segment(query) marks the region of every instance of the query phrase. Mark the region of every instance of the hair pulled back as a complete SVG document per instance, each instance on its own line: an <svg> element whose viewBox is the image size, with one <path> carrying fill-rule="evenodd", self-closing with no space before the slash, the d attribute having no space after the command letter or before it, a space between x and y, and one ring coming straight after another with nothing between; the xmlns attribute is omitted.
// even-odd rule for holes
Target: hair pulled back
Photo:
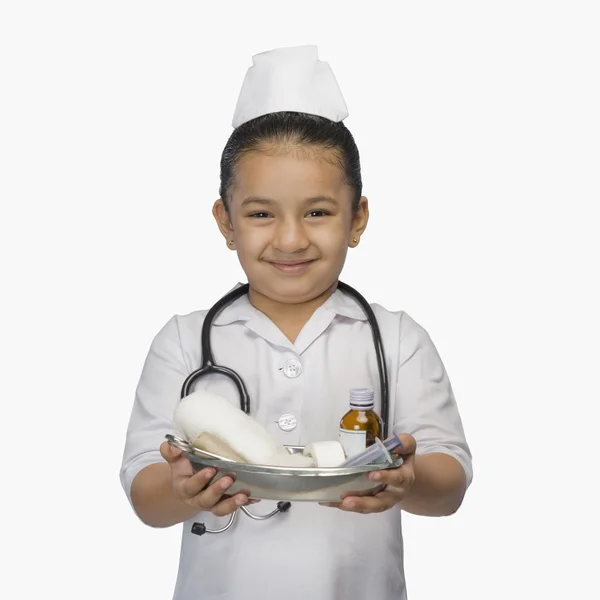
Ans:
<svg viewBox="0 0 600 600"><path fill-rule="evenodd" d="M346 183L353 190L353 210L357 209L362 192L362 184L359 151L352 135L346 126L341 122L335 122L316 115L294 112L275 112L255 118L241 125L233 131L224 148L220 163L220 184L219 195L228 208L230 190L234 182L236 166L244 155L250 152L257 151L273 146L296 148L317 148L331 151L331 155L341 169Z"/></svg>

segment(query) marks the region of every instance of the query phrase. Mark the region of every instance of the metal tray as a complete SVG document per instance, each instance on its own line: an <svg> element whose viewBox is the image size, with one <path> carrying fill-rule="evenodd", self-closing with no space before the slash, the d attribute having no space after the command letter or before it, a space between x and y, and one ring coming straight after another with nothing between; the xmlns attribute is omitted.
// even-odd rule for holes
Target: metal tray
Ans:
<svg viewBox="0 0 600 600"><path fill-rule="evenodd" d="M226 492L231 495L242 491L251 498L256 499L297 502L338 502L342 493L360 496L376 494L386 486L369 479L368 474L376 470L382 470L399 467L404 461L400 457L392 463L349 467L311 468L265 466L237 462L208 453L193 447L185 441L175 436L167 435L168 443L182 451L184 456L190 461L195 473L206 467L216 468L217 472L211 483L226 475L234 478L234 485ZM303 453L304 446L285 446L291 454Z"/></svg>

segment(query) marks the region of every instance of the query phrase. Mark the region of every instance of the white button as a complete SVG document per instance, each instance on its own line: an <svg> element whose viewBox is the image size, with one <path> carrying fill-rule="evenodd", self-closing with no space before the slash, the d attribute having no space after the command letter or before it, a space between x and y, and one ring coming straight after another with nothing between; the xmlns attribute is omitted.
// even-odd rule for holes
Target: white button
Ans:
<svg viewBox="0 0 600 600"><path fill-rule="evenodd" d="M280 416L277 422L279 426L282 431L289 432L293 430L297 427L297 420L295 416L290 414L284 414Z"/></svg>
<svg viewBox="0 0 600 600"><path fill-rule="evenodd" d="M282 370L286 377L291 378L297 378L302 372L302 365L299 360L295 359L290 359L285 362Z"/></svg>

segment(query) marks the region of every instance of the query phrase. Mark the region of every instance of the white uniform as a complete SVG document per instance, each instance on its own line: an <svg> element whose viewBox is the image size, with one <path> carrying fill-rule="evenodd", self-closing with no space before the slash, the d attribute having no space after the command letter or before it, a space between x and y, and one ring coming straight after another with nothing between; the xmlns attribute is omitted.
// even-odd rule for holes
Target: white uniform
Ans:
<svg viewBox="0 0 600 600"><path fill-rule="evenodd" d="M308 503L294 503L289 512L258 522L240 513L228 532L198 536L191 533L192 522L203 521L211 529L225 525L226 519L203 513L183 524L182 550L174 600L238 600L242 598L269 600L362 600L366 598L403 600L405 596L401 510L397 507L379 514L364 515ZM337 440L339 420L348 409L349 389L364 386L375 390L376 410L381 411L377 365L370 327L363 312L353 299L338 290L313 314L293 345L264 314L255 309L245 295L223 310L213 325L211 337L215 362L236 370L246 383L251 401L251 414L284 444L302 445L319 440ZM389 374L391 415L390 432L410 433L417 439L418 453L443 452L455 457L464 468L469 485L472 478L471 456L448 377L429 335L404 312L390 312L378 305L372 306L380 326ZM143 467L162 460L158 449L168 433L173 433L172 419L184 378L200 365L200 333L206 310L171 318L152 343L136 393L121 470L121 482L128 496L133 479ZM220 394L239 407L237 388L227 378L212 375L199 380L196 386ZM298 419L298 426L288 433L281 430L276 421L287 412ZM274 508L275 502L263 501L249 508L262 515Z"/></svg>

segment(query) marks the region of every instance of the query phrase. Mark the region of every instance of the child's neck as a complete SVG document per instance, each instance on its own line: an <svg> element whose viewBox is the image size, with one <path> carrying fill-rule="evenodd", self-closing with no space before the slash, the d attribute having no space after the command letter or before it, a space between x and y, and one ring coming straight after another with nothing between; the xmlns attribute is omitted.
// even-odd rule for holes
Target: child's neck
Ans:
<svg viewBox="0 0 600 600"><path fill-rule="evenodd" d="M261 294L250 287L248 295L252 305L271 319L274 323L293 344L302 329L316 310L334 293L337 287L337 281L322 294L306 302L300 303L289 303L291 304L277 302Z"/></svg>

